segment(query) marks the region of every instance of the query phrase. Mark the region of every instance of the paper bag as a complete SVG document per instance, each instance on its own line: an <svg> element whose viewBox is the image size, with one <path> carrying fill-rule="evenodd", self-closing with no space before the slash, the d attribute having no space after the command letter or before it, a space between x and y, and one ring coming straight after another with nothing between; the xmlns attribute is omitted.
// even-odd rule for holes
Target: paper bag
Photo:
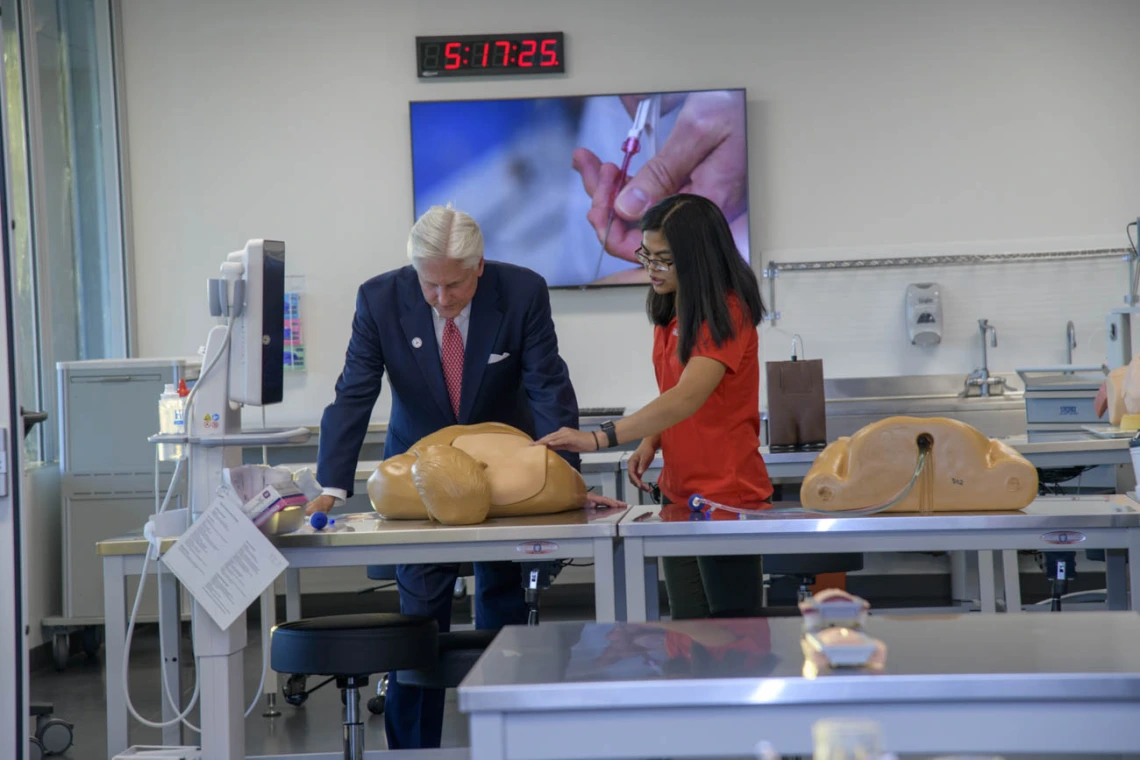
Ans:
<svg viewBox="0 0 1140 760"><path fill-rule="evenodd" d="M822 360L771 361L766 363L767 381L769 447L771 451L814 450L825 448L827 442L825 402Z"/></svg>

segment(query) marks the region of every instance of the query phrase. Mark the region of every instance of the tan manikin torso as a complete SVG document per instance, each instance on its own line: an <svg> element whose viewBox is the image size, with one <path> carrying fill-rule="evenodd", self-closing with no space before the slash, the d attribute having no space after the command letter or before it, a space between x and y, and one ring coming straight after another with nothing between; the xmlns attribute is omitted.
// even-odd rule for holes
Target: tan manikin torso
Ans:
<svg viewBox="0 0 1140 760"><path fill-rule="evenodd" d="M534 446L531 437L513 427L497 423L449 427L423 438L405 453L383 460L368 481L368 491L374 510L387 519L432 519L447 524L477 524L488 518L550 514L580 508L585 503L586 487L581 475L560 456L544 447Z"/></svg>
<svg viewBox="0 0 1140 760"><path fill-rule="evenodd" d="M870 424L849 437L841 438L829 445L818 457L806 476L801 489L801 502L806 508L833 511L872 507L884 504L897 496L912 478L918 459L917 437L926 432L933 438L934 510L944 512L971 511L1007 511L1023 509L1036 498L1038 489L1037 469L1017 451L1003 442L990 439L974 428L959 421L943 418L892 417ZM888 512L919 512L920 489L917 484L905 498Z"/></svg>

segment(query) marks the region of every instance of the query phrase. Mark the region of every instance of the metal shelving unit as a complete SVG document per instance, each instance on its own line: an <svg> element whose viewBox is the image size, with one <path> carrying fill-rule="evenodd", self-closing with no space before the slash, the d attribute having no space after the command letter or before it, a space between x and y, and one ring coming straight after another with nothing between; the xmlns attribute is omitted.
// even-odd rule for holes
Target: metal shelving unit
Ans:
<svg viewBox="0 0 1140 760"><path fill-rule="evenodd" d="M1107 248L1067 251L1043 252L1014 252L987 254L965 254L872 258L794 262L769 262L761 274L768 284L768 303L769 313L766 319L775 325L781 316L776 307L776 281L783 272L815 272L866 269L890 269L947 266L982 265L1038 262L1043 261L1120 259L1129 263L1129 282L1135 280L1136 255L1131 248Z"/></svg>

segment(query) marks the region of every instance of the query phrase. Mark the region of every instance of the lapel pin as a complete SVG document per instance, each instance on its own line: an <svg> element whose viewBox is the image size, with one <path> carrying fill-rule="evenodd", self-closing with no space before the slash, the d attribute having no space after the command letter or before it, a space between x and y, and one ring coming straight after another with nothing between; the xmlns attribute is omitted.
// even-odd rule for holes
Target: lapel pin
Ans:
<svg viewBox="0 0 1140 760"><path fill-rule="evenodd" d="M414 337L411 342L412 346L417 349L423 346L423 341L418 337Z"/></svg>

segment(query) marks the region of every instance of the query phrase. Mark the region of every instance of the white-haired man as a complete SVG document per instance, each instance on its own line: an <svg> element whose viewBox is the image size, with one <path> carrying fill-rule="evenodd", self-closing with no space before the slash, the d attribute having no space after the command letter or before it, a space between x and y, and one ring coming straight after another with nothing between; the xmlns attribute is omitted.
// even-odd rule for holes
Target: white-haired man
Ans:
<svg viewBox="0 0 1140 760"><path fill-rule="evenodd" d="M335 401L324 411L319 442L318 479L326 493L309 505L309 512L328 511L351 494L361 445L386 371L393 397L384 453L385 457L401 454L422 437L449 425L502 422L538 437L578 423L578 406L566 365L560 358L546 284L538 274L518 266L484 261L482 233L468 214L438 206L430 208L413 226L408 239L409 266L377 276L360 286L344 369L337 382ZM439 747L442 729L444 692L399 684L391 673L384 719L390 749ZM475 613L477 627L487 629L526 622L527 613L518 563L476 563ZM452 594L459 565L404 565L395 569L403 612L436 617L443 632L449 629Z"/></svg>

